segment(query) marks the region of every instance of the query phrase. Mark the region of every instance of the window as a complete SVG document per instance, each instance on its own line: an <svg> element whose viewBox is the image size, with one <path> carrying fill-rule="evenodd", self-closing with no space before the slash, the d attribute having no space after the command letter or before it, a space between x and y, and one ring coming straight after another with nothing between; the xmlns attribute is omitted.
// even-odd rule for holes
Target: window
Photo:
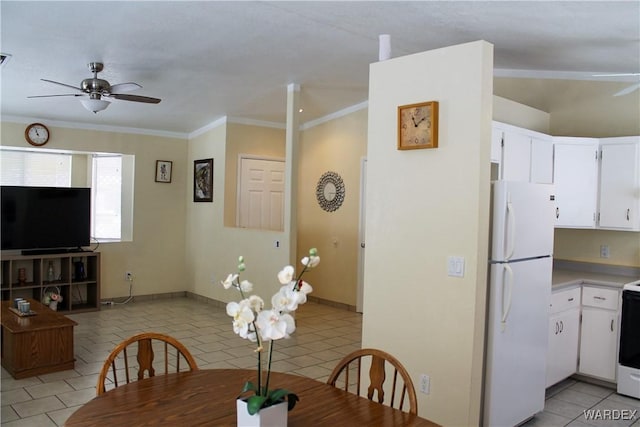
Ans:
<svg viewBox="0 0 640 427"><path fill-rule="evenodd" d="M71 187L71 174L72 156L68 154L20 151L14 150L2 150L0 161L1 172L0 175L0 185L28 186L61 187Z"/></svg>
<svg viewBox="0 0 640 427"><path fill-rule="evenodd" d="M133 233L133 210L134 156L120 154L56 153L52 152L0 148L0 185L67 187L92 187L92 202L91 237L101 242L131 240Z"/></svg>
<svg viewBox="0 0 640 427"><path fill-rule="evenodd" d="M122 157L118 155L116 156L100 156L94 155L92 165L92 236L99 241L104 240L119 240L121 237L121 221Z"/></svg>

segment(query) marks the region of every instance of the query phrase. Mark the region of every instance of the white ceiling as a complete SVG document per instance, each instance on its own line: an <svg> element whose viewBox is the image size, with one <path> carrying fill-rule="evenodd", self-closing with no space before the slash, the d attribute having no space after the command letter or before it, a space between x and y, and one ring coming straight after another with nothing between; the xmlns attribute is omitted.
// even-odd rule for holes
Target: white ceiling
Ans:
<svg viewBox="0 0 640 427"><path fill-rule="evenodd" d="M2 0L0 4L1 24L1 52L12 56L1 68L1 115L94 125L125 127L188 134L224 117L284 124L286 115L286 86L292 82L301 86L302 124L368 100L368 65L378 60L378 35L390 34L392 57L483 39L494 44L495 67L504 75L518 74L508 70L528 70L520 76L580 78L597 73L640 73L640 1L416 1L410 2L246 1L224 2L137 1L43 2ZM107 110L94 114L84 109L76 97L28 98L26 96L74 93L69 89L39 80L44 78L76 86L91 75L86 64L93 61L105 62L105 70L98 76L112 83L136 82L144 87L130 94L162 98L159 105L114 100Z"/></svg>

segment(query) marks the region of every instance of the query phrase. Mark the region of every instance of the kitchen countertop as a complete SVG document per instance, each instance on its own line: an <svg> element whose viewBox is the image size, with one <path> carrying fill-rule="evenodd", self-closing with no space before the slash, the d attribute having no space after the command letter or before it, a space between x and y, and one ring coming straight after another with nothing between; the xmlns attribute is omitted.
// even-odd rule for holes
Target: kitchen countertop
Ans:
<svg viewBox="0 0 640 427"><path fill-rule="evenodd" d="M573 285L580 285L586 282L597 285L617 288L621 289L625 284L636 281L640 278L640 269L631 267L618 267L605 265L575 262L559 260L554 260L554 265L552 279L552 290Z"/></svg>

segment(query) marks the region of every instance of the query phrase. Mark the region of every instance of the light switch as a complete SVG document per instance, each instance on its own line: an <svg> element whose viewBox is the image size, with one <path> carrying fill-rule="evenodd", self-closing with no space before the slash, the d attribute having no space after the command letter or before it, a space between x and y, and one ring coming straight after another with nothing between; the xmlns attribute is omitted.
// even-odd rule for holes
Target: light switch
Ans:
<svg viewBox="0 0 640 427"><path fill-rule="evenodd" d="M448 268L448 276L455 277L464 277L464 267L465 261L464 257L454 256L450 256L447 258Z"/></svg>

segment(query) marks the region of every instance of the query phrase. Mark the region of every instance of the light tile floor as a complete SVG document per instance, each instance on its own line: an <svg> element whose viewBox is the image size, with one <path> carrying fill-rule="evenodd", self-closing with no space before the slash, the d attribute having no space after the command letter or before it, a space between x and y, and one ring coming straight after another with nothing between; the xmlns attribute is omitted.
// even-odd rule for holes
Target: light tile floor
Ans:
<svg viewBox="0 0 640 427"><path fill-rule="evenodd" d="M201 369L216 368L255 368L256 361L251 344L233 333L230 318L223 307L189 298L174 298L137 302L106 307L96 312L74 314L67 316L78 322L74 332L76 361L75 369L19 380L13 379L5 370L1 369L1 408L0 417L2 427L33 427L62 426L67 418L83 404L94 397L97 378L103 363L112 348L124 339L139 332L154 331L168 334L180 340L192 353ZM278 341L274 351L273 370L285 371L325 381L336 364L346 354L360 348L362 318L360 314L316 303L309 302L296 310L297 329L290 339Z"/></svg>
<svg viewBox="0 0 640 427"><path fill-rule="evenodd" d="M232 332L229 318L222 307L188 298L176 298L136 302L104 308L97 312L68 315L78 322L75 333L76 367L70 370L15 381L3 368L1 372L1 408L0 417L2 427L36 427L59 426L80 406L95 396L95 385L102 363L112 348L124 338L143 331L155 331L170 334L186 345L195 357L200 368L253 368L255 363L250 346ZM325 381L338 360L346 354L360 347L362 318L360 314L310 302L296 311L297 329L291 339L278 341L273 366L274 370L287 371ZM609 389L573 380L568 380L548 390L545 411L527 423L526 427L553 426L629 426L640 427L640 400L620 396ZM585 409L638 410L634 419L622 421L587 420L584 415Z"/></svg>
<svg viewBox="0 0 640 427"><path fill-rule="evenodd" d="M615 390L584 382L568 379L548 389L547 391L544 411L525 424L526 427L549 427L560 426L581 427L592 426L625 427L631 426L640 427L640 400L617 394Z"/></svg>

